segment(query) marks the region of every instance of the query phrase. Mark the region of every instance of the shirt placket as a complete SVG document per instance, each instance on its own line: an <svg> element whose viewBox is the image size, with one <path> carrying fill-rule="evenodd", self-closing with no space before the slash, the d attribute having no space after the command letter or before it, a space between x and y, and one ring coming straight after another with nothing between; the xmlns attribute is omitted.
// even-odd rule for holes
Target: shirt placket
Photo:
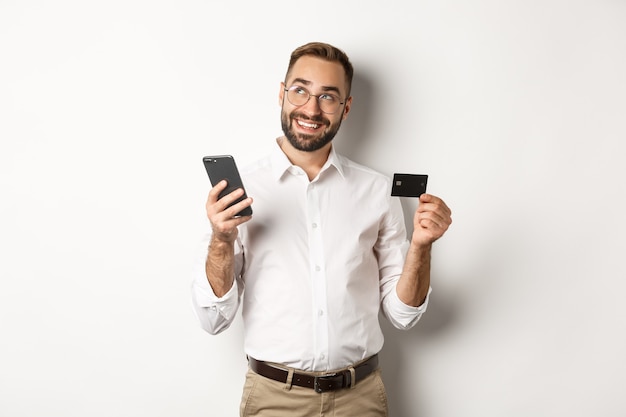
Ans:
<svg viewBox="0 0 626 417"><path fill-rule="evenodd" d="M329 369L329 352L326 283L326 273L320 211L319 184L313 182L308 185L307 190L307 208L310 261L310 271L312 294L312 311L314 327L314 337L315 367L318 369Z"/></svg>

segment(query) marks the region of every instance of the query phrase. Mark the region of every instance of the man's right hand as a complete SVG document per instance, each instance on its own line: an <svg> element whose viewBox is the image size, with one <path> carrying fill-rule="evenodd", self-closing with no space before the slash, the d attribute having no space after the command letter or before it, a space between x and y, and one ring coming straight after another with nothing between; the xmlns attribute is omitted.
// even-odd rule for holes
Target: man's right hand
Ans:
<svg viewBox="0 0 626 417"><path fill-rule="evenodd" d="M223 180L210 190L206 204L206 211L213 230L206 263L206 276L216 296L221 297L225 295L233 285L234 273L234 243L238 234L237 226L251 219L251 216L233 217L239 212L252 204L252 198L248 198L230 207L227 206L243 195L243 189L237 189L218 200L218 196L227 187L227 182Z"/></svg>
<svg viewBox="0 0 626 417"><path fill-rule="evenodd" d="M218 200L218 196L227 186L227 182L222 180L210 190L206 204L207 215L212 227L214 240L230 243L234 242L238 235L237 226L250 220L252 216L233 217L239 212L252 204L253 200L249 197L230 207L229 205L243 195L244 191L240 188L230 193Z"/></svg>

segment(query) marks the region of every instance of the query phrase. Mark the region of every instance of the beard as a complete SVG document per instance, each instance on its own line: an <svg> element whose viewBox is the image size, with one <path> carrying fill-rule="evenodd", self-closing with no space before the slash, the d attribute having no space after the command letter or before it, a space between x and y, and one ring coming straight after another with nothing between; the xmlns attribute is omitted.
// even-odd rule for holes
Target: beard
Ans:
<svg viewBox="0 0 626 417"><path fill-rule="evenodd" d="M334 139L341 125L341 118L335 126L327 120L321 117L310 118L299 113L293 113L289 115L283 110L281 113L281 122L283 133L293 147L298 150L308 152L312 152L322 148ZM310 122L322 124L328 126L320 135L300 134L295 132L292 126L296 117Z"/></svg>

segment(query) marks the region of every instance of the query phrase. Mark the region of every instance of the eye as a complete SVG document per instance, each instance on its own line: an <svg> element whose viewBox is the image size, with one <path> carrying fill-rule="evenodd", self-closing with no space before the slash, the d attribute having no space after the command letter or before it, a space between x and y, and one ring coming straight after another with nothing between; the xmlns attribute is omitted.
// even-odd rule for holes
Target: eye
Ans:
<svg viewBox="0 0 626 417"><path fill-rule="evenodd" d="M293 90L296 94L301 95L308 95L308 91L302 87L294 87Z"/></svg>
<svg viewBox="0 0 626 417"><path fill-rule="evenodd" d="M331 102L338 100L339 99L335 96L331 94L320 94L319 97L320 100Z"/></svg>

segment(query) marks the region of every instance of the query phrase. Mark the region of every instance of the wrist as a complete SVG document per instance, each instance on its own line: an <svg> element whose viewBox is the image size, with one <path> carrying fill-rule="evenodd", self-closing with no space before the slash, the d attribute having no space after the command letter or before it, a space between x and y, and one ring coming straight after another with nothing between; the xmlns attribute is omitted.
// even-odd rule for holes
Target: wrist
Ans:
<svg viewBox="0 0 626 417"><path fill-rule="evenodd" d="M235 241L237 236L236 234L232 235L228 235L215 233L211 236L210 247L219 248L228 248L233 247Z"/></svg>
<svg viewBox="0 0 626 417"><path fill-rule="evenodd" d="M416 238L417 237L413 237L411 240L411 248L412 248L419 251L430 251L432 247L432 242L428 241L424 241Z"/></svg>

